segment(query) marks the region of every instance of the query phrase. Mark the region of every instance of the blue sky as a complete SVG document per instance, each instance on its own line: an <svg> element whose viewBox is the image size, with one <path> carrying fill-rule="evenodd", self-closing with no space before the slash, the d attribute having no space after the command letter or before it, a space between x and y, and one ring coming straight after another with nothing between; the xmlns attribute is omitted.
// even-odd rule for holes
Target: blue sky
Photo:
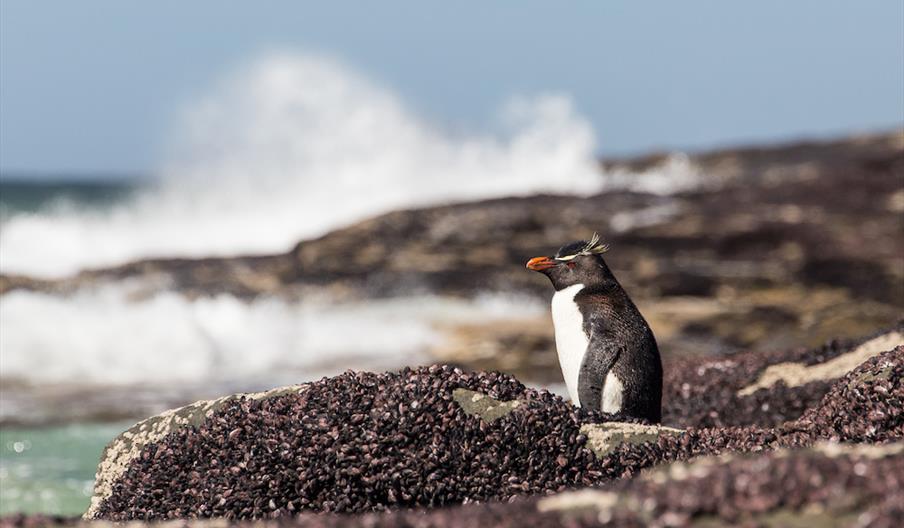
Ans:
<svg viewBox="0 0 904 528"><path fill-rule="evenodd" d="M723 145L886 129L904 124L904 4L898 0L854 2L834 1L794 1L582 2L570 4L543 2L343 2L96 1L3 0L0 6L0 171L148 173L158 166L181 109L211 91L216 82L241 65L274 49L328 53L392 90L415 111L442 125L480 127L512 94L570 93L579 111L595 125L601 154L626 154L661 148L699 149Z"/></svg>

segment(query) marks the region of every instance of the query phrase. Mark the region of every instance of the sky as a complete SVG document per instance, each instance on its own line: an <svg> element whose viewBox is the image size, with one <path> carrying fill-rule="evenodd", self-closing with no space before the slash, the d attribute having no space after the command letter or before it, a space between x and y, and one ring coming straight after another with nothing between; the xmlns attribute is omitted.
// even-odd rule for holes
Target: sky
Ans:
<svg viewBox="0 0 904 528"><path fill-rule="evenodd" d="M697 150L737 144L835 136L904 126L904 4L899 0L846 1L670 2L624 1L557 3L535 1L495 2L382 1L376 3L260 1L255 2L83 0L79 1L3 0L0 4L0 172L144 175L158 170L182 112L242 65L273 52L325 53L394 92L414 112L444 126L481 127L512 95L567 94L596 131L600 155L625 155L659 149Z"/></svg>

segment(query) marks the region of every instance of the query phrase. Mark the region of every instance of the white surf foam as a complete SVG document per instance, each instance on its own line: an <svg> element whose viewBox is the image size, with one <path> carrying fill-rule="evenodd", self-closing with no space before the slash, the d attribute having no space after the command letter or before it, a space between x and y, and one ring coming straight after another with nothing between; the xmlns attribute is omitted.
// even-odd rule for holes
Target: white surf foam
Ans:
<svg viewBox="0 0 904 528"><path fill-rule="evenodd" d="M485 296L469 301L429 297L376 300L359 303L304 302L296 305L275 299L264 299L247 303L228 295L190 300L176 293L162 293L135 301L125 285L81 291L69 297L19 291L6 294L0 303L0 379L40 384L69 383L86 385L170 384L175 383L246 384L263 379L270 386L313 379L348 369L387 369L426 362L428 350L444 339L436 324L484 322L504 318L514 310L529 316L542 314L546 307L534 301L504 296Z"/></svg>
<svg viewBox="0 0 904 528"><path fill-rule="evenodd" d="M704 184L704 179L699 168L686 153L678 152L670 153L659 165L637 172L621 167L613 168L605 173L603 191L618 190L627 190L662 195L669 195L697 188Z"/></svg>
<svg viewBox="0 0 904 528"><path fill-rule="evenodd" d="M342 224L396 208L442 202L542 192L589 193L600 189L603 183L595 159L596 139L591 125L576 113L569 98L556 95L512 99L501 111L498 126L507 132L455 134L411 112L395 94L328 58L308 55L276 54L249 65L218 86L211 95L187 107L178 127L172 156L161 171L160 186L106 212L59 210L17 215L4 221L0 238L0 266L3 272L52 277L149 256L198 256L285 251L302 237L314 236Z"/></svg>

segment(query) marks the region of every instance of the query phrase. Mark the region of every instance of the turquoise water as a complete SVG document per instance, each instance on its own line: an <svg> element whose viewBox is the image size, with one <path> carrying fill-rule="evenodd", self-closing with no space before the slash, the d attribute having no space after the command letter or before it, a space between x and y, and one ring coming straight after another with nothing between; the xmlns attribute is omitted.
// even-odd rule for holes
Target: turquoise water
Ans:
<svg viewBox="0 0 904 528"><path fill-rule="evenodd" d="M0 516L16 512L74 515L82 514L87 507L92 493L95 470L103 448L111 439L132 424L128 423L108 424L76 424L60 426L34 428L0 427Z"/></svg>
<svg viewBox="0 0 904 528"><path fill-rule="evenodd" d="M102 424L82 423L44 427L0 427L0 516L17 512L75 515L81 514L87 507L93 488L94 475L101 452L107 443L120 432L129 427L130 423ZM92 180L80 181L19 181L6 175L0 175L0 225L13 214L28 213L49 208L69 206L84 209L102 209L110 207L134 194L141 187L137 182Z"/></svg>

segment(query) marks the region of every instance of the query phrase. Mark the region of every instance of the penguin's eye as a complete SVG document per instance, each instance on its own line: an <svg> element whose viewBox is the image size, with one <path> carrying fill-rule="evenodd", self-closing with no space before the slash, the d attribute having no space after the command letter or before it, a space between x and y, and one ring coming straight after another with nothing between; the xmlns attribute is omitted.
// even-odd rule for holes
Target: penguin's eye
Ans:
<svg viewBox="0 0 904 528"><path fill-rule="evenodd" d="M576 264L573 262L568 262L567 265L567 267L571 269L575 268Z"/></svg>

